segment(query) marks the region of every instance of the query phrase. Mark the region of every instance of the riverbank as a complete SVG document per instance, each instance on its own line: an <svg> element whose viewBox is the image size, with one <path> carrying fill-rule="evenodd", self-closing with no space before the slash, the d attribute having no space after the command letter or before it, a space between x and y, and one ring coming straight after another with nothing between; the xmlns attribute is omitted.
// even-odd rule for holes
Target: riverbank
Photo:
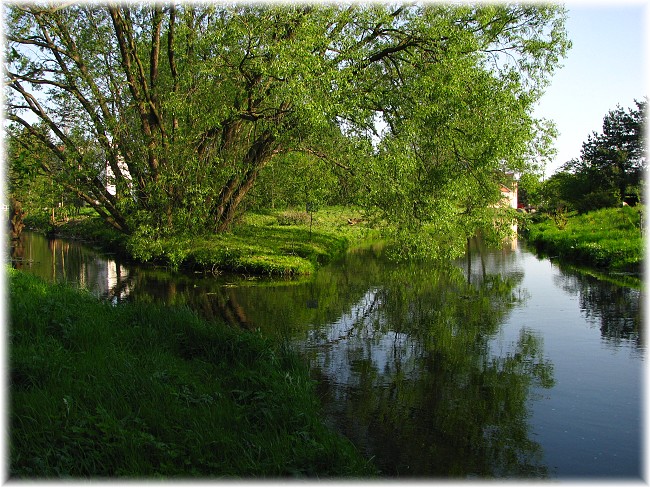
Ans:
<svg viewBox="0 0 650 488"><path fill-rule="evenodd" d="M138 304L112 306L69 286L47 284L32 276L8 268L9 314L8 346L9 362L9 476L19 478L92 478L109 477L132 478L281 477L349 477L374 475L375 470L349 442L323 425L314 387L306 366L293 351L258 335L203 321L187 309Z"/></svg>
<svg viewBox="0 0 650 488"><path fill-rule="evenodd" d="M224 271L255 275L290 276L311 274L320 266L339 256L350 247L379 238L379 233L365 225L359 209L348 207L329 207L310 213L295 210L285 211L248 212L231 232L218 234L190 235L156 238L137 232L132 236L125 236L106 228L97 215L89 211L57 225L56 234L63 237L92 241L104 249L124 255L143 263L153 263L178 269L208 270L214 272ZM48 220L27 218L27 227L43 232L48 230Z"/></svg>
<svg viewBox="0 0 650 488"><path fill-rule="evenodd" d="M562 259L604 270L620 272L641 273L643 265L644 251L642 224L644 206L628 207L604 209L580 215L574 213L552 217L544 215L538 220L529 221L524 232L525 238L539 250L551 256L556 255Z"/></svg>

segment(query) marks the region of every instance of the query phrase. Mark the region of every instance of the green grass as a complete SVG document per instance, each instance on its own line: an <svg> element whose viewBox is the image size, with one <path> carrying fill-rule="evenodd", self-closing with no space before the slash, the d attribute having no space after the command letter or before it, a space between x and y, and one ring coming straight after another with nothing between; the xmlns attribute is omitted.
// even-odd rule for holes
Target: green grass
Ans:
<svg viewBox="0 0 650 488"><path fill-rule="evenodd" d="M8 331L9 376L9 475L13 478L119 478L310 477L355 477L375 474L375 470L349 442L323 425L313 383L303 362L286 347L253 334L202 321L190 310L139 304L113 306L100 302L88 293L62 285L49 285L34 277L8 269L10 325Z"/></svg>
<svg viewBox="0 0 650 488"><path fill-rule="evenodd" d="M172 237L156 238L136 233L128 238L106 228L97 217L85 216L71 220L59 228L61 235L80 237L100 243L105 248L127 254L142 262L152 262L176 268L187 268L228 271L254 275L295 276L311 274L320 266L341 255L349 246L361 244L378 237L378 233L369 229L362 221L350 226L347 219L361 219L361 210L348 207L329 207L313 213L313 217L305 212L280 210L246 214L230 233L198 235L177 235Z"/></svg>
<svg viewBox="0 0 650 488"><path fill-rule="evenodd" d="M545 218L535 223L529 223L526 233L527 240L549 254L556 254L565 259L602 269L617 271L640 272L643 260L643 243L641 221L644 209L641 205L633 208L629 207L604 209L580 215L572 214L565 220L557 222L550 218Z"/></svg>
<svg viewBox="0 0 650 488"><path fill-rule="evenodd" d="M350 245L362 243L375 234L363 224L349 225L348 219L361 217L358 210L345 207L330 207L313 213L313 218L306 213L295 211L274 211L246 214L242 222L229 233L196 238L188 238L183 246L183 257L178 261L194 267L205 268L214 266L227 270L253 274L284 275L298 275L311 274L320 266L341 255Z"/></svg>

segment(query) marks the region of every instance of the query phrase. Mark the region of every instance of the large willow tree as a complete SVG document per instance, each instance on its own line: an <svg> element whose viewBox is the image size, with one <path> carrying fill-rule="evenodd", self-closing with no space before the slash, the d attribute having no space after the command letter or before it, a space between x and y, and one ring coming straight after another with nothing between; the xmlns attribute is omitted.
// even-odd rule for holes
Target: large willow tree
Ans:
<svg viewBox="0 0 650 488"><path fill-rule="evenodd" d="M295 4L291 5L197 4L73 4L37 3L5 5L7 120L36 137L53 153L41 165L51 177L98 211L110 225L128 234L145 227L154 233L228 229L256 179L273 158L295 151L311 154L358 181L368 208L379 209L382 220L402 231L433 222L439 231L470 231L497 199L504 172L521 170L547 148L549 129L531 117L532 108L567 47L563 8L554 5L510 4Z"/></svg>

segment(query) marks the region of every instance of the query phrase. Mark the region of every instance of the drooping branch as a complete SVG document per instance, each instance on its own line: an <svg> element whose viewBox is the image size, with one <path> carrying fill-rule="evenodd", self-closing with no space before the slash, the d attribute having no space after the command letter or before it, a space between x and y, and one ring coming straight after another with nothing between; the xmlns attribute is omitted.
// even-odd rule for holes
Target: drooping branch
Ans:
<svg viewBox="0 0 650 488"><path fill-rule="evenodd" d="M297 150L297 151L312 155L331 165L339 167L353 176L356 176L356 172L351 168L330 157L323 152L309 147L305 147Z"/></svg>
<svg viewBox="0 0 650 488"><path fill-rule="evenodd" d="M24 88L17 78L15 79L8 85L21 95L27 103L32 113L34 114L47 125L62 142L72 151L78 151L76 147L63 132L60 128L49 116L46 111L36 98Z"/></svg>

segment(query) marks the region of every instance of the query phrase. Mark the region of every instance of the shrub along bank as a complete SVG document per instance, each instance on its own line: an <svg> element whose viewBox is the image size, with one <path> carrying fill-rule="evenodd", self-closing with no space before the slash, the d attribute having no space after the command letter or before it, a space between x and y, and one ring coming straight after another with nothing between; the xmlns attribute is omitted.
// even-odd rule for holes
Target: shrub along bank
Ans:
<svg viewBox="0 0 650 488"><path fill-rule="evenodd" d="M348 207L329 207L309 214L303 211L272 211L261 213L247 213L231 232L215 234L156 237L145 228L137 229L132 236L123 236L106 228L95 214L86 214L71 218L57 227L56 232L62 236L80 238L97 242L105 248L127 255L141 262L151 262L177 268L219 270L259 275L301 275L313 273L317 267L342 254L350 245L377 237L377 233L363 224L360 210ZM46 231L47 221L34 219L26 219L28 226Z"/></svg>
<svg viewBox="0 0 650 488"><path fill-rule="evenodd" d="M543 216L540 220L528 222L524 234L528 241L547 253L585 265L616 271L641 272L643 253L642 223L644 207L640 206L603 209L580 215L574 213L566 215Z"/></svg>
<svg viewBox="0 0 650 488"><path fill-rule="evenodd" d="M37 278L8 269L10 327L8 332L9 376L9 475L17 478L106 477L280 477L284 476L333 477L372 475L375 469L359 455L350 442L326 428L321 420L319 406L305 365L288 348L253 334L202 321L189 310L140 304L112 306L69 286L47 284Z"/></svg>

